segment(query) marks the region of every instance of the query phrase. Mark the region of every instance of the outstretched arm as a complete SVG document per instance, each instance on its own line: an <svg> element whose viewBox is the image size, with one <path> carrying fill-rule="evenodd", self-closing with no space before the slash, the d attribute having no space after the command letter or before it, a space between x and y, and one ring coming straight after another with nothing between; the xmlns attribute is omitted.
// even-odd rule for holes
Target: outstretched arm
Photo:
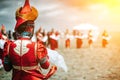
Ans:
<svg viewBox="0 0 120 80"><path fill-rule="evenodd" d="M46 47L45 47L41 41L38 41L37 44L37 53L38 61L43 69L48 69L50 64L48 59L49 59Z"/></svg>

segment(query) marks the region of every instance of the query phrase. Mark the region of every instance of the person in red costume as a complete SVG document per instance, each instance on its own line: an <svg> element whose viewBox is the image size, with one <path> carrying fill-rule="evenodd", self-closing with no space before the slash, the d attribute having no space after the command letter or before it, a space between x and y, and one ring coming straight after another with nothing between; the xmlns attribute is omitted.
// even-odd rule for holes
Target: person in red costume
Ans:
<svg viewBox="0 0 120 80"><path fill-rule="evenodd" d="M108 32L105 30L104 29L102 36L102 46L103 48L107 47L108 44L111 37L109 33L108 35Z"/></svg>
<svg viewBox="0 0 120 80"><path fill-rule="evenodd" d="M4 62L4 69L7 71L11 71L12 69L12 80L46 80L56 71L56 67L54 66L51 68L49 72L45 75L42 74L41 68L44 69L48 69L50 65L49 60L49 59L46 47L43 45L42 41L39 41L35 42L31 41L32 35L33 37L34 29L34 22L38 15L38 14L37 10L33 7L30 6L29 1L30 0L26 0L24 6L20 8L16 11L16 18L17 22L15 27L15 31L17 36L17 40L9 42L10 43L5 43L4 52L4 59L3 64Z"/></svg>

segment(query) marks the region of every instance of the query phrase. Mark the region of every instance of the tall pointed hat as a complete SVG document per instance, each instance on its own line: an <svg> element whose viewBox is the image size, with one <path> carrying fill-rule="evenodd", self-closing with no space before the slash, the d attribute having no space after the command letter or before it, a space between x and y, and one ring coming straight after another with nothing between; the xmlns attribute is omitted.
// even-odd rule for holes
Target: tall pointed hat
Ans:
<svg viewBox="0 0 120 80"><path fill-rule="evenodd" d="M6 30L4 24L2 24L1 29L1 31L5 31Z"/></svg>
<svg viewBox="0 0 120 80"><path fill-rule="evenodd" d="M38 16L38 10L37 12L36 8L30 6L29 1L30 0L25 0L25 2L24 6L19 8L18 10L17 8L16 15L16 19L17 23L16 21L15 32L19 26L20 28L20 25L27 21L32 20L30 21L35 21Z"/></svg>

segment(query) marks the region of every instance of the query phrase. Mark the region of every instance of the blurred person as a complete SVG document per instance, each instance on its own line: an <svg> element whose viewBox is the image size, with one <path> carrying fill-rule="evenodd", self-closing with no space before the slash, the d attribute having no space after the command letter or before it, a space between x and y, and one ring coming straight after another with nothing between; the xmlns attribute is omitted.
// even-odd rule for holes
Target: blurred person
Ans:
<svg viewBox="0 0 120 80"><path fill-rule="evenodd" d="M45 46L47 46L47 42L48 38L47 34L46 34L44 29L42 33L41 29L42 30L41 26L38 31L36 31L37 42L39 40L41 40Z"/></svg>
<svg viewBox="0 0 120 80"><path fill-rule="evenodd" d="M10 30L8 32L8 39L12 39L12 34Z"/></svg>
<svg viewBox="0 0 120 80"><path fill-rule="evenodd" d="M4 69L7 71L11 71L12 69L12 80L46 80L55 72L56 68L57 67L52 67L48 73L49 74L43 75L41 69L48 69L50 65L49 60L49 59L46 47L41 43L43 42L39 40L36 42L31 41L32 35L33 37L34 29L34 22L36 19L38 15L38 14L37 10L33 7L30 6L29 1L30 0L26 0L24 6L20 8L16 11L16 18L17 22L15 27L15 31L17 36L17 40L13 41L9 43L5 43L4 52Z"/></svg>
<svg viewBox="0 0 120 80"><path fill-rule="evenodd" d="M47 36L48 38L46 46L49 47L50 45L50 38L51 32L47 32Z"/></svg>
<svg viewBox="0 0 120 80"><path fill-rule="evenodd" d="M44 31L46 30L43 30L42 35L43 35L43 39L42 40L45 46L47 46L48 37L46 32Z"/></svg>
<svg viewBox="0 0 120 80"><path fill-rule="evenodd" d="M4 47L5 43L9 43L10 41L8 38L6 31L6 29L4 25L2 23L2 26L0 32L0 58L2 61L3 63L4 53L3 55Z"/></svg>
<svg viewBox="0 0 120 80"><path fill-rule="evenodd" d="M52 29L49 36L50 36L50 47L53 51L54 50L58 48L58 44L57 41L59 38L58 37L58 33L56 34L54 30L55 29Z"/></svg>
<svg viewBox="0 0 120 80"><path fill-rule="evenodd" d="M60 37L60 33L57 31L55 32L56 40L56 49L57 49L59 45L58 46L58 41Z"/></svg>
<svg viewBox="0 0 120 80"><path fill-rule="evenodd" d="M92 47L93 41L93 34L92 30L89 30L88 35L88 42L90 49Z"/></svg>
<svg viewBox="0 0 120 80"><path fill-rule="evenodd" d="M41 26L38 30L37 32L36 30L36 37L37 41L40 40L42 41L43 36L41 30L42 30Z"/></svg>
<svg viewBox="0 0 120 80"><path fill-rule="evenodd" d="M2 60L3 56L3 50L5 42L5 41L2 36L2 33L0 31L0 60Z"/></svg>
<svg viewBox="0 0 120 80"><path fill-rule="evenodd" d="M82 38L83 40L82 33L78 31L75 37L76 39L76 48L81 48L83 43Z"/></svg>
<svg viewBox="0 0 120 80"><path fill-rule="evenodd" d="M65 35L66 39L65 42L65 46L66 48L70 48L70 34L68 29L66 29Z"/></svg>
<svg viewBox="0 0 120 80"><path fill-rule="evenodd" d="M4 45L2 38L2 33L0 31L0 59L2 59L3 47L3 43Z"/></svg>
<svg viewBox="0 0 120 80"><path fill-rule="evenodd" d="M1 30L2 36L3 39L6 40L8 39L8 35L7 35L5 26L2 24Z"/></svg>
<svg viewBox="0 0 120 80"><path fill-rule="evenodd" d="M104 30L102 36L102 47L104 48L108 45L108 41L109 41L111 37L106 30Z"/></svg>

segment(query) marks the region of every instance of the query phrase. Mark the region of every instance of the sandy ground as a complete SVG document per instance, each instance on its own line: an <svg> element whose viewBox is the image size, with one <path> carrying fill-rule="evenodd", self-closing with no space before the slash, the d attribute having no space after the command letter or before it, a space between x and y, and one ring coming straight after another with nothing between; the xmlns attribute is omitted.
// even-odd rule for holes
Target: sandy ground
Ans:
<svg viewBox="0 0 120 80"><path fill-rule="evenodd" d="M62 69L58 69L58 71L48 80L120 80L120 56L119 51L120 53L120 49L119 45L116 45L112 44L112 43L107 46L107 48L101 48L101 45L98 45L98 42L96 42L94 43L92 48L89 48L85 42L84 40L84 43L82 47L83 48L77 49L75 48L75 44L73 42L75 42L75 40L73 40L71 48L70 49L66 49L64 48L64 44L59 45L59 49L56 50L63 56L68 67L68 72L64 72ZM11 80L11 72L5 72L2 68L0 71L0 80ZM59 41L60 42L64 40Z"/></svg>

